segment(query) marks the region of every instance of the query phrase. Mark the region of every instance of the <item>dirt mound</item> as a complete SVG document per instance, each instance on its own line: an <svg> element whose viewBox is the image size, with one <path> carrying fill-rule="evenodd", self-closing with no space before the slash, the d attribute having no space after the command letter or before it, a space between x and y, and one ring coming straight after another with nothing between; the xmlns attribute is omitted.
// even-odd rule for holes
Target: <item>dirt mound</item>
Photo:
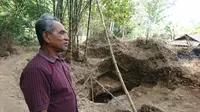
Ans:
<svg viewBox="0 0 200 112"><path fill-rule="evenodd" d="M170 71L177 75L182 74L180 69L178 67L174 67L170 65L171 60L172 61L176 61L177 60L176 56L175 58L172 51L171 51L162 44L161 43L150 40L147 44L144 40L136 40L136 41L125 43L120 43L117 48L115 48L114 52L116 60L125 81L125 84L127 81L127 87L131 89L132 89L132 87L140 85L140 83L155 83L159 80L167 81L169 79L170 75ZM114 72L115 70L111 58L106 58L106 59L98 64L98 70L101 74L110 76L113 78L117 79L117 78Z"/></svg>
<svg viewBox="0 0 200 112"><path fill-rule="evenodd" d="M171 89L175 88L176 85L181 84L183 83L188 84L192 82L190 79L184 77L187 72L186 69L178 64L173 63L178 61L178 60L173 51L172 51L166 47L165 47L163 43L150 40L146 43L146 41L144 40L135 40L137 41L125 42L117 43L117 46L113 46L115 56L117 63L122 75L123 79L128 90L130 90L135 87L146 84L154 86L155 85L159 82L161 82L166 86ZM103 83L105 87L115 95L119 95L123 94L123 91L120 85L121 85L116 75L114 66L111 59L108 54L104 54L106 57L101 61L97 64L97 68L95 76L99 82ZM96 102L104 102L104 103L108 102L111 96L104 91L98 84L94 84L94 94L95 98L94 98ZM103 47L102 46L102 51L108 50L107 48ZM109 99L107 100L103 99L105 98ZM92 54L93 56L96 54Z"/></svg>
<svg viewBox="0 0 200 112"><path fill-rule="evenodd" d="M195 88L199 86L200 82L197 77L200 77L197 67L195 67L195 71L198 71L193 73L189 70L193 68L192 66L199 66L200 62L191 64L189 66L185 64L186 62L179 61L176 55L176 53L167 47L166 47L164 43L151 40L147 41L143 40L136 40L134 41L113 43L113 48L116 60L124 81L127 88L130 92L132 96L138 100L136 101L140 101L139 105L135 106L143 112L158 112L163 110L157 107L161 106L158 105L154 107L148 105L144 105L146 100L150 99L154 104L154 101L159 102L161 98L165 104L167 102L165 98L166 94L170 94L172 90L173 91L180 87L180 85L184 86L184 85ZM124 103L126 98L122 89L121 84L116 74L115 69L110 56L108 46L105 46L105 44L99 44L98 47L93 47L90 55L87 56L91 57L88 59L89 63L92 63L93 67L87 67L78 72L75 72L79 70L74 68L74 74L77 84L85 88L86 89L78 88L78 94L81 94L91 101L94 99L93 104L97 104L102 103L102 105L113 105L117 106L115 110L111 111L119 111L124 112L128 111L128 110L115 101L112 103L115 99L102 88L99 84L94 81L92 83L92 88L89 76L95 77L97 81L105 87L109 91L118 99ZM135 93L134 89L142 87L146 86L144 91L135 90L140 93ZM140 95L144 95L145 100L141 102ZM178 99L180 95L173 95ZM177 102L172 99L169 100L173 102L171 103ZM102 53L98 53L99 49L101 49ZM100 59L94 58L90 58L96 56ZM83 92L80 92L81 89L83 89ZM157 90L151 90L155 88ZM128 105L127 101L125 105ZM160 87L156 87L159 85ZM147 92L150 91L151 93ZM168 105L171 106L172 104ZM96 62L93 61L96 60ZM94 98L91 97L94 96Z"/></svg>
<svg viewBox="0 0 200 112"><path fill-rule="evenodd" d="M107 40L105 36L98 36L88 39L88 46L94 46L103 45L107 45L108 41L107 43ZM117 43L121 42L117 39L113 37L114 38L110 38L110 42L113 43Z"/></svg>
<svg viewBox="0 0 200 112"><path fill-rule="evenodd" d="M110 52L109 48L108 43L105 37L94 37L88 40L87 52L87 55L91 58L104 58L108 56L110 56ZM110 41L112 45L113 46L115 46L112 48L117 48L117 46L118 46L120 42L119 40L115 38L111 38ZM86 48L84 47L86 46L82 46L82 49Z"/></svg>
<svg viewBox="0 0 200 112"><path fill-rule="evenodd" d="M165 112L160 109L153 106L144 104L145 105L142 105L141 109L137 112Z"/></svg>
<svg viewBox="0 0 200 112"><path fill-rule="evenodd" d="M165 59L173 59L173 60L175 59L173 55L173 52L165 46L165 44L161 42L153 40L148 40L146 43L146 40L141 39L137 39L137 40L124 43L120 44L121 45L121 49L120 50L131 56L135 57L139 59L144 59L154 57L158 59L163 59L163 61L168 61Z"/></svg>
<svg viewBox="0 0 200 112"><path fill-rule="evenodd" d="M116 54L121 51L128 53L126 54L128 55L139 58L146 58L151 57L147 55L155 55L152 53L158 53L157 57L158 56L162 56L158 54L166 55L165 56L165 57L170 56L172 56L168 58L176 59L174 57L174 56L169 55L168 53L174 53L168 49L164 46L164 43L159 42L152 40L147 41L140 39L138 39L134 41L124 42L120 42L119 40L115 39L111 39L111 41L112 47L115 53ZM98 39L96 41L95 37L93 41L89 46L88 44L88 57L93 58L104 58L112 56L110 54L110 52L109 47L106 41L105 42L105 38L102 38L102 40L97 41Z"/></svg>

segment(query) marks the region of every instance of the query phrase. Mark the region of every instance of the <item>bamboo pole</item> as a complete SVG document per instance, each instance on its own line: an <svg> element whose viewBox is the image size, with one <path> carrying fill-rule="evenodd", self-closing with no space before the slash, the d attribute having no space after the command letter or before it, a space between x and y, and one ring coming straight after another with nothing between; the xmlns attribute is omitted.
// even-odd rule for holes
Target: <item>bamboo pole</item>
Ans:
<svg viewBox="0 0 200 112"><path fill-rule="evenodd" d="M85 47L84 58L86 62L87 60L87 48L88 42L90 31L90 25L91 11L91 6L92 8L91 4L92 6L92 0L90 0L89 12L88 17L87 31L87 35L85 43L86 43Z"/></svg>
<svg viewBox="0 0 200 112"><path fill-rule="evenodd" d="M93 81L92 76L90 76L91 89L92 98L91 98L94 103L94 93L93 87L93 83L92 79Z"/></svg>
<svg viewBox="0 0 200 112"><path fill-rule="evenodd" d="M98 0L96 0L97 7L100 14L100 16L104 29L106 34L106 38L109 45L110 52L112 57L112 60L114 64L116 71L121 83L125 93L127 97L131 107L133 111L133 112L137 112L137 111L131 98L127 89L125 85L122 77L118 67L117 64L113 51L110 41L107 30L107 28L106 28L104 20L103 15L100 8Z"/></svg>

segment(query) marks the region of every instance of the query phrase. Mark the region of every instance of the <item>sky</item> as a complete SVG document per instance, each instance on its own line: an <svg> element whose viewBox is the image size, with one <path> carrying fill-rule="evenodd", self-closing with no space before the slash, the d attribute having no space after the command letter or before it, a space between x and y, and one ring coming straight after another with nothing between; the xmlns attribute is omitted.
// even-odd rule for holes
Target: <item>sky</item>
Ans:
<svg viewBox="0 0 200 112"><path fill-rule="evenodd" d="M181 26L187 28L192 26L194 22L194 21L199 22L200 22L200 0L177 0L176 4L171 8L169 12L170 12L169 15L170 13L169 19L173 21L173 23L177 24L177 23Z"/></svg>

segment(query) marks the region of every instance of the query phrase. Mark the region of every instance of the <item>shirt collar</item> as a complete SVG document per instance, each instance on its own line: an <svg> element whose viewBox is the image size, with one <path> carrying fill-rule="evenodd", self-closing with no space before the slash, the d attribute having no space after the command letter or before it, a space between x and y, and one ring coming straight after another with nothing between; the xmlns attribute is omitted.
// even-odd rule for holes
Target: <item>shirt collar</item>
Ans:
<svg viewBox="0 0 200 112"><path fill-rule="evenodd" d="M51 56L47 54L43 51L40 49L38 54L47 60L53 63L58 59L60 60L64 60L64 58L60 56Z"/></svg>

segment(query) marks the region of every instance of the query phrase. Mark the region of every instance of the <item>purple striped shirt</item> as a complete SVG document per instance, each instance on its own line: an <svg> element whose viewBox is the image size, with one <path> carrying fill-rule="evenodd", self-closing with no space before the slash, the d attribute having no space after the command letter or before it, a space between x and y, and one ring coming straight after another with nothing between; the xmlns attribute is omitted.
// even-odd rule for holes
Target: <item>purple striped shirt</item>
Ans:
<svg viewBox="0 0 200 112"><path fill-rule="evenodd" d="M25 98L25 100L29 108L30 112L38 112L45 109L48 109L48 112L76 112L78 111L77 106L77 102L76 98L75 93L72 87L72 82L68 66L64 59L47 55L42 51L40 50L38 54L29 62L23 71L21 75L20 82L20 86Z"/></svg>

